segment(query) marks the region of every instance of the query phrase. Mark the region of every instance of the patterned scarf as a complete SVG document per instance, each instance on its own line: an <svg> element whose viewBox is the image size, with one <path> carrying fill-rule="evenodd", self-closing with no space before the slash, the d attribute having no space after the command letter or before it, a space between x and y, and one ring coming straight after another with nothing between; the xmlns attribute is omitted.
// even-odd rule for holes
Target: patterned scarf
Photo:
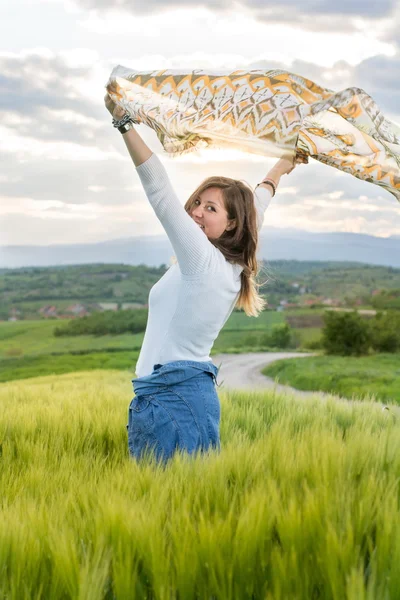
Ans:
<svg viewBox="0 0 400 600"><path fill-rule="evenodd" d="M305 78L283 70L261 70L225 72L196 70L188 72L169 70L146 72L134 71L119 65L113 69L106 87L116 103L130 113L136 122L146 124L155 131L166 152L172 155L180 155L205 147L229 148L262 155L295 157L304 163L310 157L361 179L380 186L395 196L400 202L400 128L384 117L374 100L361 88L348 88L339 92L324 88Z"/></svg>

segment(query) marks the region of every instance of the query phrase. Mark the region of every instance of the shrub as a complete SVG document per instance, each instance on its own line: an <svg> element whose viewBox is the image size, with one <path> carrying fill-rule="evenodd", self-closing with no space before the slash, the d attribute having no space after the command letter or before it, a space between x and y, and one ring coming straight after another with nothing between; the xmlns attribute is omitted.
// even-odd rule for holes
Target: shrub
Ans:
<svg viewBox="0 0 400 600"><path fill-rule="evenodd" d="M275 324L272 328L271 332L269 336L270 340L270 345L273 347L282 348L286 348L290 346L291 336L291 327L286 323L282 323L278 324Z"/></svg>
<svg viewBox="0 0 400 600"><path fill-rule="evenodd" d="M315 350L322 349L323 345L322 338L317 338L319 339L305 340L301 346L302 348L310 350Z"/></svg>
<svg viewBox="0 0 400 600"><path fill-rule="evenodd" d="M356 311L346 312L326 311L323 316L325 326L322 331L322 345L327 354L347 356L355 355L360 356L367 353L372 343L372 335L371 328L368 322L361 317Z"/></svg>
<svg viewBox="0 0 400 600"><path fill-rule="evenodd" d="M72 336L85 335L89 334L98 336L107 335L117 335L125 333L130 333L134 334L144 332L146 328L147 318L148 313L147 309L139 309L135 310L113 311L96 312L91 315L72 320L67 323L55 328L53 333L55 337L64 336Z"/></svg>
<svg viewBox="0 0 400 600"><path fill-rule="evenodd" d="M259 334L249 333L242 338L241 342L244 347L248 347L255 346L259 345L260 340L259 339Z"/></svg>
<svg viewBox="0 0 400 600"><path fill-rule="evenodd" d="M386 314L379 312L371 324L372 345L375 350L379 352L397 352L400 348L400 313L393 311L388 311Z"/></svg>

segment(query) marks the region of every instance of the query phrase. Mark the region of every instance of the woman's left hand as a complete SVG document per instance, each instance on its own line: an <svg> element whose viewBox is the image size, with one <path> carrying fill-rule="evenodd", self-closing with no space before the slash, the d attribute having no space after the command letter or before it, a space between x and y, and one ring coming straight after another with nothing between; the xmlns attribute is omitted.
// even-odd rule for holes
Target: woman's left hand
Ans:
<svg viewBox="0 0 400 600"><path fill-rule="evenodd" d="M287 158L283 157L278 161L277 165L281 171L282 175L284 174L288 174L293 171L294 168L299 164L308 164L308 157L298 156Z"/></svg>
<svg viewBox="0 0 400 600"><path fill-rule="evenodd" d="M289 174L296 166L294 159L281 158L276 164L276 167L280 169L279 170L282 175L287 174Z"/></svg>

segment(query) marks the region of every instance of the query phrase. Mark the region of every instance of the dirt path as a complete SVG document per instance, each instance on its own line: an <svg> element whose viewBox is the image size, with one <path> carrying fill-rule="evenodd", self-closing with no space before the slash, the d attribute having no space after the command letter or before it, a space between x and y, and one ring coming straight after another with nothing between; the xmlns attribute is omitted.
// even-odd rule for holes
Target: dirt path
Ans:
<svg viewBox="0 0 400 600"><path fill-rule="evenodd" d="M340 396L336 396L319 391L301 391L286 385L276 384L274 379L261 374L261 370L267 365L277 360L295 357L300 358L319 355L315 353L281 352L267 352L265 353L221 354L212 356L212 361L219 369L217 380L218 386L217 390L225 391L230 389L247 390L275 389L282 392L290 393L299 398L318 396L321 400L330 397L342 398ZM389 409L400 417L400 407L393 406Z"/></svg>
<svg viewBox="0 0 400 600"><path fill-rule="evenodd" d="M316 355L312 353L286 352L267 352L263 353L225 354L220 354L212 356L212 361L220 369L217 377L218 389L222 390L229 389L239 389L243 390L258 389L270 389L275 388L279 390L294 392L297 395L309 395L317 392L303 392L287 386L276 384L274 380L261 374L261 370L267 365L279 359L283 359L295 357L306 357Z"/></svg>

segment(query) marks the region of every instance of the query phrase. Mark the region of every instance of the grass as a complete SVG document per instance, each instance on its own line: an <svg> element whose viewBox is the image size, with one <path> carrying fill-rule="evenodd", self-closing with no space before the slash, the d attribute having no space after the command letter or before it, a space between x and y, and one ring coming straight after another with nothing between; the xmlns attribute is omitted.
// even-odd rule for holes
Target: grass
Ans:
<svg viewBox="0 0 400 600"><path fill-rule="evenodd" d="M74 351L74 353L62 353L58 355L42 355L21 357L0 361L0 382L4 382L41 376L52 375L99 369L130 369L133 375L135 371L139 353L138 349L131 349L109 348L105 351L100 350ZM220 352L224 352L232 354L239 354L245 352L258 352L277 351L277 349L260 346L249 345L249 346L226 345L226 340L222 350L220 345L214 347L211 353L211 357Z"/></svg>
<svg viewBox="0 0 400 600"><path fill-rule="evenodd" d="M88 335L69 337L53 337L53 330L61 324L60 320L40 320L34 321L0 322L0 359L6 359L17 356L28 356L49 354L53 352L62 352L66 353L79 350L95 350L120 347L127 350L131 348L140 347L145 333L97 336ZM257 334L270 329L273 325L285 321L281 313L267 311L262 313L258 320L249 318L243 313L233 313L218 338L218 345L232 346L231 339L235 340L245 332ZM226 343L223 336L227 336Z"/></svg>
<svg viewBox="0 0 400 600"><path fill-rule="evenodd" d="M294 339L297 345L301 348L307 348L310 343L317 342L321 337L322 328L317 328L311 327L309 328L294 328L293 333Z"/></svg>
<svg viewBox="0 0 400 600"><path fill-rule="evenodd" d="M120 369L125 370L130 369L133 378L138 357L138 351L98 352L93 351L83 354L62 354L58 356L42 355L11 359L0 362L0 382L31 378L41 376L52 375L100 369Z"/></svg>
<svg viewBox="0 0 400 600"><path fill-rule="evenodd" d="M134 369L144 337L144 333L100 336L89 335L69 337L53 337L53 331L61 322L54 320L4 322L0 324L0 382L33 377L93 369ZM261 343L262 334L282 319L281 313L267 312L261 314L259 326L254 328L254 323L249 323L250 319L243 314L233 313L229 327L220 332L212 350L212 355L224 352L268 351L269 347Z"/></svg>
<svg viewBox="0 0 400 600"><path fill-rule="evenodd" d="M223 330L223 331L236 330L266 330L272 328L273 325L283 323L285 322L285 315L281 312L267 310L262 312L258 318L248 317L242 312L233 312L229 318Z"/></svg>
<svg viewBox="0 0 400 600"><path fill-rule="evenodd" d="M276 378L280 383L289 385L300 390L306 390L323 391L338 394L343 397L351 399L355 395L361 399L375 396L378 400L400 404L400 354L377 354L372 356L362 357L351 357L321 356L295 359L295 358L278 361L267 366L262 373L270 377Z"/></svg>
<svg viewBox="0 0 400 600"><path fill-rule="evenodd" d="M58 320L42 320L37 321L4 322L0 324L0 359L4 360L16 356L32 356L47 355L53 352L64 353L81 350L96 350L112 348L123 348L127 350L140 346L145 334L131 334L99 336L88 335L71 337L53 337L53 329L61 324Z"/></svg>
<svg viewBox="0 0 400 600"><path fill-rule="evenodd" d="M0 386L0 490L0 597L7 599L123 599L269 599L369 600L373 598L399 599L400 581L400 515L399 511L400 425L391 412L383 412L378 405L306 399L299 402L290 396L271 392L219 393L221 402L221 452L194 456L177 453L165 469L148 458L139 463L129 458L126 438L127 408L132 394L129 371L93 371L7 383Z"/></svg>

